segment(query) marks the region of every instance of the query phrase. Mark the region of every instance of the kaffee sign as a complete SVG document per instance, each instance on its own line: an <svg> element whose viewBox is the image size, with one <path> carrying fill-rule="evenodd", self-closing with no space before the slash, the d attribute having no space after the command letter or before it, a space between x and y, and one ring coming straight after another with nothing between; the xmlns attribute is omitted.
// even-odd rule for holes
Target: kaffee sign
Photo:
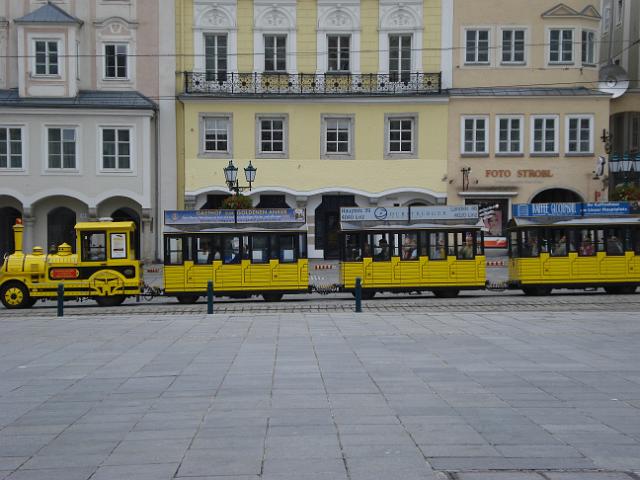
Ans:
<svg viewBox="0 0 640 480"><path fill-rule="evenodd" d="M500 169L486 169L485 172L485 178L550 178L554 176L551 170L520 169L518 170Z"/></svg>

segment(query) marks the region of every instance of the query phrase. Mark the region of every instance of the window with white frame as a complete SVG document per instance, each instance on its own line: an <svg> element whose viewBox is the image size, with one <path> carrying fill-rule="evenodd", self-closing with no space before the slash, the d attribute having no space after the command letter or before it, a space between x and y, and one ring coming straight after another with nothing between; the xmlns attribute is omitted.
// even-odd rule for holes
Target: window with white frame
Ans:
<svg viewBox="0 0 640 480"><path fill-rule="evenodd" d="M615 0L616 2L616 23L617 25L621 25L623 20L624 14L624 0Z"/></svg>
<svg viewBox="0 0 640 480"><path fill-rule="evenodd" d="M128 79L128 45L120 43L118 44L104 44L104 75L106 79Z"/></svg>
<svg viewBox="0 0 640 480"><path fill-rule="evenodd" d="M132 137L130 128L118 128L106 127L101 129L102 142L101 163L102 170L114 171L121 170L130 171L132 167L131 156L131 145Z"/></svg>
<svg viewBox="0 0 640 480"><path fill-rule="evenodd" d="M489 64L489 29L467 29L465 32L465 63L470 64Z"/></svg>
<svg viewBox="0 0 640 480"><path fill-rule="evenodd" d="M228 39L226 34L204 34L205 52L205 68L207 80L225 81L228 67L227 52Z"/></svg>
<svg viewBox="0 0 640 480"><path fill-rule="evenodd" d="M394 82L409 82L411 74L412 34L391 34L389 37L389 81Z"/></svg>
<svg viewBox="0 0 640 480"><path fill-rule="evenodd" d="M525 64L525 35L526 33L524 29L502 29L502 63L509 64Z"/></svg>
<svg viewBox="0 0 640 480"><path fill-rule="evenodd" d="M532 135L531 142L531 149L532 153L541 155L548 154L554 154L558 152L557 141L558 143L557 117L553 116L534 116L531 120Z"/></svg>
<svg viewBox="0 0 640 480"><path fill-rule="evenodd" d="M203 117L202 123L203 135L203 146L202 151L205 153L230 153L230 118L226 116L222 117Z"/></svg>
<svg viewBox="0 0 640 480"><path fill-rule="evenodd" d="M549 44L549 62L556 64L564 64L573 63L573 29L551 29L549 32L550 39Z"/></svg>
<svg viewBox="0 0 640 480"><path fill-rule="evenodd" d="M287 35L264 35L264 49L265 53L264 66L264 72L286 72L286 49Z"/></svg>
<svg viewBox="0 0 640 480"><path fill-rule="evenodd" d="M328 70L330 72L350 72L350 55L351 35L327 35Z"/></svg>
<svg viewBox="0 0 640 480"><path fill-rule="evenodd" d="M462 154L484 154L488 153L488 117L462 117Z"/></svg>
<svg viewBox="0 0 640 480"><path fill-rule="evenodd" d="M346 159L353 158L353 118L340 116L338 117L323 115L323 145L322 152L323 158L333 158Z"/></svg>
<svg viewBox="0 0 640 480"><path fill-rule="evenodd" d="M35 75L59 75L59 46L57 40L34 40L35 60Z"/></svg>
<svg viewBox="0 0 640 480"><path fill-rule="evenodd" d="M387 158L403 158L409 156L414 157L417 153L417 136L416 127L417 115L405 116L394 116L386 116L386 154Z"/></svg>
<svg viewBox="0 0 640 480"><path fill-rule="evenodd" d="M522 153L522 137L523 119L522 117L506 116L499 116L497 119L497 129L496 152L499 154L518 154Z"/></svg>
<svg viewBox="0 0 640 480"><path fill-rule="evenodd" d="M76 128L49 127L47 133L48 169L77 169L76 160Z"/></svg>
<svg viewBox="0 0 640 480"><path fill-rule="evenodd" d="M605 3L603 7L602 24L604 33L608 33L610 27L612 10L611 9L611 0L604 0Z"/></svg>
<svg viewBox="0 0 640 480"><path fill-rule="evenodd" d="M590 154L593 150L593 128L592 126L593 120L591 116L569 116L567 119L567 148L566 150L568 154Z"/></svg>
<svg viewBox="0 0 640 480"><path fill-rule="evenodd" d="M596 62L595 46L596 44L595 35L596 35L594 31L584 30L582 32L582 64L584 65L595 66Z"/></svg>
<svg viewBox="0 0 640 480"><path fill-rule="evenodd" d="M257 152L258 156L269 158L282 158L286 156L287 152L287 143L286 132L287 124L286 117L276 116L260 116L257 120L257 133L258 137L257 142Z"/></svg>
<svg viewBox="0 0 640 480"><path fill-rule="evenodd" d="M22 129L19 127L4 127L0 126L0 170L23 169L23 162L22 158L23 154L22 147Z"/></svg>

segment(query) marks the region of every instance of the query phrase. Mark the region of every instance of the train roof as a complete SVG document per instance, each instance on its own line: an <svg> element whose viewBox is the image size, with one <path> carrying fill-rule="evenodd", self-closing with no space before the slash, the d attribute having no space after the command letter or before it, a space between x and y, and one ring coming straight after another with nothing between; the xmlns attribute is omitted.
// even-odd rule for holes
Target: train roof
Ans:
<svg viewBox="0 0 640 480"><path fill-rule="evenodd" d="M116 222L112 221L97 221L95 222L80 222L75 225L76 230L121 230L133 231L136 227L134 221L120 221Z"/></svg>
<svg viewBox="0 0 640 480"><path fill-rule="evenodd" d="M516 217L509 221L508 228L541 227L541 226L558 227L565 226L569 227L573 226L580 227L580 226L587 227L604 227L608 225L640 225L640 216L628 215L629 216L609 217L577 217L573 218L561 217L544 217L522 218Z"/></svg>
<svg viewBox="0 0 640 480"><path fill-rule="evenodd" d="M201 223L199 224L171 225L166 225L164 229L164 234L181 234L198 233L221 234L264 233L294 233L299 232L303 233L307 232L306 224L298 225L275 223L264 223L254 224L250 223L244 224L211 224Z"/></svg>

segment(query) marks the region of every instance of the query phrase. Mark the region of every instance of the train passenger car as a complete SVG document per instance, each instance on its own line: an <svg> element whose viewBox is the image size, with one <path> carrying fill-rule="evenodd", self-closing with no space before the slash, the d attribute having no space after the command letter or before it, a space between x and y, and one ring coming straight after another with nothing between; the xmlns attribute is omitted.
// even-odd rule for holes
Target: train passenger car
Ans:
<svg viewBox="0 0 640 480"><path fill-rule="evenodd" d="M603 288L608 293L627 294L635 292L640 282L640 215L625 213L631 211L631 204L620 203L514 205L514 217L508 226L509 242L509 288L520 289L527 295L547 295L555 288Z"/></svg>
<svg viewBox="0 0 640 480"><path fill-rule="evenodd" d="M477 206L458 207L341 208L341 280L344 290L354 292L357 277L361 279L363 298L371 298L378 292L401 292L430 291L438 297L448 298L457 296L461 290L484 289L486 284L486 268L483 243L483 233L479 222Z"/></svg>
<svg viewBox="0 0 640 480"><path fill-rule="evenodd" d="M41 247L34 247L31 254L23 253L23 226L20 219L14 227L15 252L5 258L0 271L0 299L5 307L11 309L32 307L38 299L55 298L57 294L57 287L61 282L64 286L64 298L91 297L101 306L114 306L120 304L128 297L141 294L141 263L136 260L131 239L136 225L132 222L115 222L107 221L78 223L75 227L76 235L76 252L66 243L59 245L54 253L45 253Z"/></svg>
<svg viewBox="0 0 640 480"><path fill-rule="evenodd" d="M202 296L207 294L208 282L212 280L215 295L242 298L260 295L267 301L280 301L284 294L309 293L307 246L305 211L301 209L255 209L251 210L225 210L169 211L165 212L164 244L165 248L164 275L164 295L175 296L180 303L194 303Z"/></svg>

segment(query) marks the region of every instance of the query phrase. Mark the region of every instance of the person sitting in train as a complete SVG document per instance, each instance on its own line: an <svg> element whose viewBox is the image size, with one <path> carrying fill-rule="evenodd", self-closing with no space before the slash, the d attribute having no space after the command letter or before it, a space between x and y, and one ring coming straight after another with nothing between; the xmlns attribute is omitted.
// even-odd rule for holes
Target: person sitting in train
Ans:
<svg viewBox="0 0 640 480"><path fill-rule="evenodd" d="M388 242L383 238L381 238L378 243L378 252L376 256L377 261L378 260L389 260L390 258L390 250Z"/></svg>
<svg viewBox="0 0 640 480"><path fill-rule="evenodd" d="M624 249L621 241L614 235L610 235L607 240L606 245L606 250L607 254L619 255L624 253Z"/></svg>
<svg viewBox="0 0 640 480"><path fill-rule="evenodd" d="M556 243L552 253L553 256L565 256L567 253L567 244L566 235L562 235Z"/></svg>
<svg viewBox="0 0 640 480"><path fill-rule="evenodd" d="M369 244L367 242L364 246L363 254L363 258L371 258L371 248Z"/></svg>
<svg viewBox="0 0 640 480"><path fill-rule="evenodd" d="M409 235L405 235L404 238L402 248L401 256L402 260L408 260L411 258L412 248L412 244L411 239Z"/></svg>
<svg viewBox="0 0 640 480"><path fill-rule="evenodd" d="M537 237L533 236L528 239L528 243L525 247L525 256L534 257L538 257L540 252L540 250Z"/></svg>
<svg viewBox="0 0 640 480"><path fill-rule="evenodd" d="M471 234L467 234L465 238L465 244L461 248L459 252L459 259L473 259L473 238Z"/></svg>
<svg viewBox="0 0 640 480"><path fill-rule="evenodd" d="M582 241L579 250L579 255L582 256L593 256L595 252L594 246L592 241L590 237L586 236L582 239Z"/></svg>

